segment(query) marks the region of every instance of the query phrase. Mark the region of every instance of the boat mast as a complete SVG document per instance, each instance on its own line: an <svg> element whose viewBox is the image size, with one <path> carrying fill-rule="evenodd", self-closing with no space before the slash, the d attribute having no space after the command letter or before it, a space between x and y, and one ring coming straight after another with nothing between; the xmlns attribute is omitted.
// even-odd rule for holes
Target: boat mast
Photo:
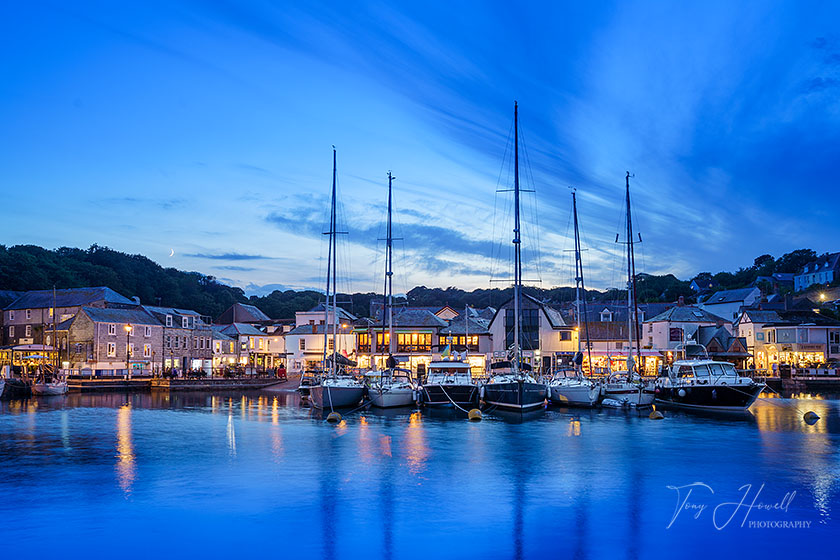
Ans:
<svg viewBox="0 0 840 560"><path fill-rule="evenodd" d="M333 240L335 236L335 215L336 193L336 150L333 145L333 167L332 182L331 201L330 224L329 231L325 234L329 235L327 271L326 280L326 297L324 315L324 328L323 359L324 367L328 368L327 362L328 340L329 311L330 301L331 277L333 262ZM333 371L331 367L328 371L331 373Z"/></svg>
<svg viewBox="0 0 840 560"><path fill-rule="evenodd" d="M514 324L514 362L512 370L515 374L519 372L520 362L520 346L519 342L520 316L521 264L521 251L520 247L521 243L520 232L520 196L519 173L518 128L518 102L515 101L514 124L514 208L515 215L514 234L513 240L515 257L514 286L514 311L515 315Z"/></svg>
<svg viewBox="0 0 840 560"><path fill-rule="evenodd" d="M580 330L581 322L581 316L580 312L581 302L581 297L583 297L583 321L591 376L591 347L588 326L587 312L586 307L584 278L581 252L581 248L576 201L576 193L574 189L572 190L575 246L575 270L576 292L576 310L578 333L578 354L581 355L581 334ZM581 357L581 364L577 368L579 374L582 369L582 355Z"/></svg>
<svg viewBox="0 0 840 560"><path fill-rule="evenodd" d="M626 173L626 201L627 223L627 250L628 282L628 319L629 341L630 347L627 356L631 356L634 349L634 334L635 336L636 363L637 365L640 359L640 347L638 313L636 289L635 260L633 245L634 244L633 235L629 183L630 174L628 170ZM628 367L628 378L631 377L633 372Z"/></svg>
<svg viewBox="0 0 840 560"><path fill-rule="evenodd" d="M333 374L337 374L337 364L338 346L337 333L339 324L337 310L337 240L336 191L336 186L335 163L334 161L334 173L333 178L331 220L332 224L331 228L332 232L331 240L332 244L333 265L332 284L332 289L333 303L332 307L333 315L333 348L331 369Z"/></svg>
<svg viewBox="0 0 840 560"><path fill-rule="evenodd" d="M384 349L385 327L387 319L388 333L388 354L393 356L394 348L393 322L392 267L392 244L393 240L392 233L392 182L394 178L390 170L388 173L388 198L387 215L386 236L385 283L383 297L383 351Z"/></svg>
<svg viewBox="0 0 840 560"><path fill-rule="evenodd" d="M469 318L469 308L468 304L465 304L465 351L464 356L468 358L469 352L469 330L468 326Z"/></svg>
<svg viewBox="0 0 840 560"><path fill-rule="evenodd" d="M55 359L54 368L54 381L58 380L57 376L59 368L59 362L60 358L58 354L58 349L59 347L57 339L57 315L56 302L57 304L56 288L54 284L53 291L53 311L52 315L53 329L53 339L52 341Z"/></svg>

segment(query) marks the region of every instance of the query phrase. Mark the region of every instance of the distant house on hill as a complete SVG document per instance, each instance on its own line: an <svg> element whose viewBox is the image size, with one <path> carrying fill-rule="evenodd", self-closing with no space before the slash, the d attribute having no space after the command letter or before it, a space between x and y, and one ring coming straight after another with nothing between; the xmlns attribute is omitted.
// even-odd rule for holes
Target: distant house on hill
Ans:
<svg viewBox="0 0 840 560"><path fill-rule="evenodd" d="M800 273L794 277L794 288L796 292L801 291L815 284L829 284L840 278L840 252L823 255L813 262L805 265Z"/></svg>
<svg viewBox="0 0 840 560"><path fill-rule="evenodd" d="M769 276L758 276L751 285L751 287L758 287L760 288L765 285L770 287L770 293L777 294L783 289L793 290L794 284L794 273L774 273Z"/></svg>
<svg viewBox="0 0 840 560"><path fill-rule="evenodd" d="M709 293L717 290L720 286L718 282L711 278L695 278L689 285L690 289L699 295Z"/></svg>
<svg viewBox="0 0 840 560"><path fill-rule="evenodd" d="M712 314L726 319L731 322L736 319L741 309L752 306L761 296L760 288L754 287L739 289L718 291L703 299L702 303L698 304L700 308Z"/></svg>

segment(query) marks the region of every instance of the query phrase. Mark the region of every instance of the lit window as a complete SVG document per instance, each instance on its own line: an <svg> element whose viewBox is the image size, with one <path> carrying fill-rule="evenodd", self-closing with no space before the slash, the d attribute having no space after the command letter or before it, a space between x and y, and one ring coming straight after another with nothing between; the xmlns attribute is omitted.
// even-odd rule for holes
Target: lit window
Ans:
<svg viewBox="0 0 840 560"><path fill-rule="evenodd" d="M108 342L110 343L107 343L107 356L111 357L115 357L116 355L116 344L112 342Z"/></svg>
<svg viewBox="0 0 840 560"><path fill-rule="evenodd" d="M149 344L144 344L143 353L143 357L147 358L151 357L151 345Z"/></svg>

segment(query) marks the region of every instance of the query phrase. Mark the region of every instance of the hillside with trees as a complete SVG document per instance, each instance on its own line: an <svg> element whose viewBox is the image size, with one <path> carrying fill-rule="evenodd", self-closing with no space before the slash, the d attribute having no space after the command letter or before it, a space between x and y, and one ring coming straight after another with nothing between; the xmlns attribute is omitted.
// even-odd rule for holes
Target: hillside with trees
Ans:
<svg viewBox="0 0 840 560"><path fill-rule="evenodd" d="M242 289L221 283L213 276L163 267L143 255L131 255L97 245L84 249L62 247L53 251L32 245L0 246L0 289L17 291L94 286L107 286L128 297L138 296L142 303L193 309L204 315L216 317L234 302L249 303L257 306L273 319L293 319L296 311L310 309L322 301L323 295L316 291L276 291L261 297L247 297ZM672 302L683 296L688 302L693 301L694 294L689 286L691 280L714 280L721 289L736 289L752 285L761 277L769 277L772 273L796 273L807 263L817 258L816 251L800 248L776 258L767 254L755 258L751 266L732 272L702 272L690 280L680 280L673 275L636 275L639 302ZM512 297L512 288L479 289L468 291L452 287L435 289L419 285L408 292L405 299L399 298L396 303L430 307L448 305L456 310L468 305L475 307L499 306ZM555 305L571 303L574 299L574 287L539 288L527 287L528 294ZM368 316L371 301L382 296L372 293L338 294L340 304L359 317ZM613 302L626 300L626 289L612 288L604 291L586 290L586 298L591 301Z"/></svg>

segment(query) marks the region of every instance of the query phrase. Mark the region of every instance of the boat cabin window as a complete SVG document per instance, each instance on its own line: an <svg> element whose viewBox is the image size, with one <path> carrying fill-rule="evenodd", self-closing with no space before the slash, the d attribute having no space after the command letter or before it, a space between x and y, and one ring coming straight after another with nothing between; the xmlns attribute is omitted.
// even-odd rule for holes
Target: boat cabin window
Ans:
<svg viewBox="0 0 840 560"><path fill-rule="evenodd" d="M694 376L693 368L691 366L683 365L679 367L678 376L682 378L689 378Z"/></svg>
<svg viewBox="0 0 840 560"><path fill-rule="evenodd" d="M696 377L707 377L710 375L709 366L704 364L700 365L694 365L694 372Z"/></svg>
<svg viewBox="0 0 840 560"><path fill-rule="evenodd" d="M716 377L725 376L731 376L733 377L737 375L734 366L731 364L722 364L717 363L709 365L712 375Z"/></svg>

